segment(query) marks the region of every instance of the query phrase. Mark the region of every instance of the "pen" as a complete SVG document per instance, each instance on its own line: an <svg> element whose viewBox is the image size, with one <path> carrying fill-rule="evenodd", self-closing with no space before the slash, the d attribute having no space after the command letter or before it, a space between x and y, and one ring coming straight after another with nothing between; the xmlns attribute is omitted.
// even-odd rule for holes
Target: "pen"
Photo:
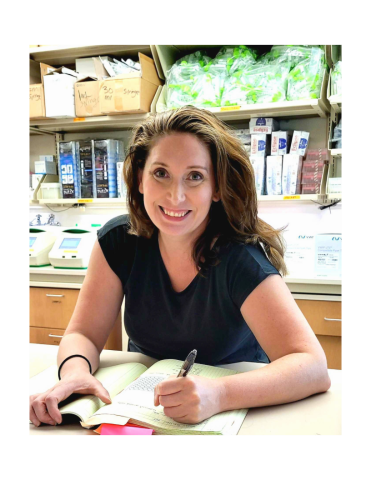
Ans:
<svg viewBox="0 0 371 480"><path fill-rule="evenodd" d="M180 377L184 377L188 374L192 367L195 361L195 359L197 354L197 350L193 349L188 355L180 370L179 375L178 373L177 378Z"/></svg>

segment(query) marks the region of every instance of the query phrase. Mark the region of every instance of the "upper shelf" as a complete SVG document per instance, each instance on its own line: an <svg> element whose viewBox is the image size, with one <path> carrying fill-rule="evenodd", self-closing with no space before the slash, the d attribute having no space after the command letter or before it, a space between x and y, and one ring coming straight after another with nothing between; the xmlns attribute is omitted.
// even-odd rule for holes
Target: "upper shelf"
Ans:
<svg viewBox="0 0 371 480"><path fill-rule="evenodd" d="M137 124L145 120L149 115L149 113L129 114L123 115L103 116L80 118L43 119L41 120L30 120L30 127L39 128L45 130L54 132L67 133L93 132L104 131L112 131L132 128Z"/></svg>
<svg viewBox="0 0 371 480"><path fill-rule="evenodd" d="M342 96L341 94L339 95L333 95L329 97L329 102L335 113L341 113L342 107Z"/></svg>
<svg viewBox="0 0 371 480"><path fill-rule="evenodd" d="M97 207L105 205L108 205L112 207L122 207L127 210L126 200L122 198L95 198L91 199L48 199L30 200L30 206L51 205L72 205L77 204L86 206ZM314 194L298 194L296 195L258 195L258 202L261 203L269 202L273 203L280 202L285 202L286 204L307 203L313 203L324 204L328 203L328 195ZM336 194L337 196L342 195Z"/></svg>
<svg viewBox="0 0 371 480"><path fill-rule="evenodd" d="M115 56L137 56L138 52L140 52L148 56L151 56L151 50L150 45L67 45L61 45L57 46L52 46L36 47L29 50L30 54L30 58L36 61L46 63L54 66L71 64L75 62L76 58L82 58L87 57L108 55Z"/></svg>

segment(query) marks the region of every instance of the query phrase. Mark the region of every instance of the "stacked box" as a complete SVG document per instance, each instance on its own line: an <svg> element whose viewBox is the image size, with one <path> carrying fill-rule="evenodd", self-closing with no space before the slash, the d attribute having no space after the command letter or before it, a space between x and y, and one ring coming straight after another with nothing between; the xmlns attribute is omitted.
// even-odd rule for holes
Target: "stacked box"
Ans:
<svg viewBox="0 0 371 480"><path fill-rule="evenodd" d="M97 195L96 190L96 175L95 171L94 150L94 140L83 140L78 142L79 146L80 171L81 177L81 198L96 198Z"/></svg>
<svg viewBox="0 0 371 480"><path fill-rule="evenodd" d="M264 134L252 134L251 137L251 156L259 156L264 157L266 156L266 152L269 151L270 145L270 138L268 135Z"/></svg>
<svg viewBox="0 0 371 480"><path fill-rule="evenodd" d="M309 132L301 131L294 131L291 144L290 153L290 154L294 154L299 155L304 157L306 153L307 148L310 134Z"/></svg>
<svg viewBox="0 0 371 480"><path fill-rule="evenodd" d="M250 133L252 134L257 133L268 134L272 134L273 131L278 129L278 123L275 119L271 118L265 118L259 117L257 118L251 118L249 123L250 129Z"/></svg>
<svg viewBox="0 0 371 480"><path fill-rule="evenodd" d="M302 182L301 194L320 194L322 178L324 174L325 166L329 157L329 153L327 149L313 149L307 151L307 159L303 163L302 173L302 177L301 184Z"/></svg>
<svg viewBox="0 0 371 480"><path fill-rule="evenodd" d="M265 186L266 164L266 160L264 156L256 155L251 155L250 160L254 170L255 179L255 183L257 195L265 195Z"/></svg>
<svg viewBox="0 0 371 480"><path fill-rule="evenodd" d="M282 195L282 170L283 156L267 156L266 163L266 191L267 195Z"/></svg>
<svg viewBox="0 0 371 480"><path fill-rule="evenodd" d="M97 198L117 198L117 162L123 150L122 142L117 140L109 139L105 140L94 140L94 147L95 165L96 173L96 180Z"/></svg>
<svg viewBox="0 0 371 480"><path fill-rule="evenodd" d="M292 195L300 193L302 167L303 157L299 155L294 155L290 154L288 155L284 155L283 160L282 185L282 195Z"/></svg>
<svg viewBox="0 0 371 480"><path fill-rule="evenodd" d="M272 132L271 145L271 155L273 156L275 155L280 156L284 155L288 153L288 146L290 137L288 132L286 131L275 131L277 132Z"/></svg>
<svg viewBox="0 0 371 480"><path fill-rule="evenodd" d="M77 142L73 141L69 142L59 142L58 149L58 162L60 179L61 189L61 198L81 198L81 187L79 161L79 154Z"/></svg>

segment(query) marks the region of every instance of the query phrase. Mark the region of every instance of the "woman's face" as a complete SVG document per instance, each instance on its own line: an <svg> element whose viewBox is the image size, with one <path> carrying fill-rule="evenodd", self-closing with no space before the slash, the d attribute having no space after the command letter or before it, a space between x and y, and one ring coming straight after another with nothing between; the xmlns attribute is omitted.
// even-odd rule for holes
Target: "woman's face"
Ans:
<svg viewBox="0 0 371 480"><path fill-rule="evenodd" d="M215 181L212 163L208 149L198 138L191 134L185 133L176 133L161 138L153 147L147 159L144 170L139 172L139 191L144 195L144 206L151 220L162 233L166 235L187 237L193 234L198 235L203 232L207 224L209 210L212 202L220 200L220 195L215 192Z"/></svg>

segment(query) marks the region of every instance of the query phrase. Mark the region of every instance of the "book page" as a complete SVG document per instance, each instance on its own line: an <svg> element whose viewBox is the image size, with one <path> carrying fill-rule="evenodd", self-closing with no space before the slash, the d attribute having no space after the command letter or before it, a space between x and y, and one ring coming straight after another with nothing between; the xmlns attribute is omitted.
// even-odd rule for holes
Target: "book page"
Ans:
<svg viewBox="0 0 371 480"><path fill-rule="evenodd" d="M94 373L94 377L100 381L109 393L112 400L126 387L148 369L140 363L128 363L104 368L100 368ZM70 401L59 408L61 414L72 414L76 415L84 422L98 410L106 404L97 397L89 394L80 396L77 399ZM58 382L58 365L54 365L30 379L30 395L44 392L50 388Z"/></svg>
<svg viewBox="0 0 371 480"><path fill-rule="evenodd" d="M183 362L178 360L162 360L152 366L136 380L123 390L120 394L116 396L111 405L106 405L99 409L86 424L95 425L101 423L100 417L107 419L106 415L112 415L112 423L114 423L114 417L132 418L139 424L146 426L154 426L157 433L211 433L234 434L239 429L248 410L243 409L225 412L216 415L195 425L179 423L166 416L161 405L157 407L154 406L154 389L156 385L170 376L178 374ZM199 364L194 364L190 374L210 378L217 378L240 373L233 370Z"/></svg>

